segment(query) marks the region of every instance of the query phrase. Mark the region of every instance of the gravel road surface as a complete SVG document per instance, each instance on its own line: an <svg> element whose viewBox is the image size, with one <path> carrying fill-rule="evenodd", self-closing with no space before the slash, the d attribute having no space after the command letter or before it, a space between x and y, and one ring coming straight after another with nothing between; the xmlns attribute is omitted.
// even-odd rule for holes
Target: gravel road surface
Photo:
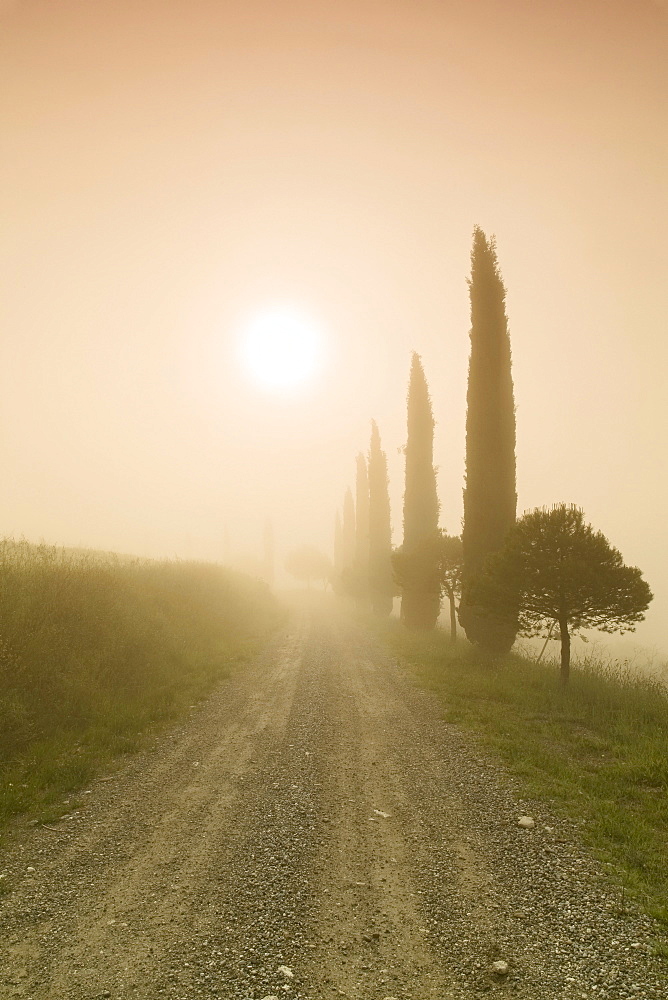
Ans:
<svg viewBox="0 0 668 1000"><path fill-rule="evenodd" d="M79 1000L146 998L252 1000L287 997L296 1000L468 1000L488 993L529 1000L666 998L668 989L650 947L655 931L649 920L629 908L578 844L577 829L550 816L549 804L517 801L510 778L470 738L442 720L437 703L379 649L361 627L338 615L316 612L299 615L255 662L239 670L183 724L158 738L111 777L84 790L81 806L50 828L25 829L0 858L0 874L7 889L0 897L0 998ZM536 820L534 829L520 829L517 817L528 813Z"/></svg>

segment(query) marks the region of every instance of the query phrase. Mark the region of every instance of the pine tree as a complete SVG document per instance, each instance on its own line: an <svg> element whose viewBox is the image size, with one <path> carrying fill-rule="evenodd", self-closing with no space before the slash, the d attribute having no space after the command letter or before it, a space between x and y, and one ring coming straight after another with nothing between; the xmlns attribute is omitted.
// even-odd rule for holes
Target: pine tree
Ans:
<svg viewBox="0 0 668 1000"><path fill-rule="evenodd" d="M571 637L593 627L607 633L633 631L636 624L643 620L653 594L638 568L624 565L621 554L604 535L585 522L582 510L573 505L560 504L549 509L539 508L524 515L509 532L503 547L490 558L472 584L475 600L503 620L510 614L516 617L521 635L550 637L556 625L561 643L561 681L566 685L569 680Z"/></svg>
<svg viewBox="0 0 668 1000"><path fill-rule="evenodd" d="M375 614L388 615L392 612L394 588L391 558L391 526L388 484L387 459L382 447L377 424L372 420L370 448L368 459L369 499L369 582L372 607Z"/></svg>
<svg viewBox="0 0 668 1000"><path fill-rule="evenodd" d="M441 589L443 594L448 600L450 616L450 638L452 644L456 643L457 637L457 614L456 599L461 594L462 556L462 544L460 536L449 536L445 531L440 534L439 545L439 560Z"/></svg>
<svg viewBox="0 0 668 1000"><path fill-rule="evenodd" d="M434 421L428 388L419 355L413 353L407 402L407 435L403 519L404 535L401 553L402 598L401 613L402 619L409 628L434 628L440 611L440 587L437 552L434 542L438 533L439 506L436 488L436 478L433 462L433 443Z"/></svg>
<svg viewBox="0 0 668 1000"><path fill-rule="evenodd" d="M463 555L463 586L459 612L460 621L470 641L493 653L506 653L513 644L517 629L511 614L505 622L493 619L466 597L468 586L488 556L501 548L516 519L515 411L511 367L511 353L505 304L506 291L499 271L495 240L487 239L480 227L474 229L469 286L471 307L471 348L467 400L466 445L466 479L464 492Z"/></svg>

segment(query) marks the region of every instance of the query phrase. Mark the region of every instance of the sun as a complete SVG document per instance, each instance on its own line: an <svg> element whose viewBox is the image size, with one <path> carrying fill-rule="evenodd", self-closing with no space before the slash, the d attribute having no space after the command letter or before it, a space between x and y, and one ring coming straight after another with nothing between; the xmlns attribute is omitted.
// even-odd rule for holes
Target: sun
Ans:
<svg viewBox="0 0 668 1000"><path fill-rule="evenodd" d="M243 328L240 345L242 361L249 375L262 386L277 391L291 390L309 381L320 369L323 359L323 336L316 323L298 310L290 307L272 307L256 314Z"/></svg>

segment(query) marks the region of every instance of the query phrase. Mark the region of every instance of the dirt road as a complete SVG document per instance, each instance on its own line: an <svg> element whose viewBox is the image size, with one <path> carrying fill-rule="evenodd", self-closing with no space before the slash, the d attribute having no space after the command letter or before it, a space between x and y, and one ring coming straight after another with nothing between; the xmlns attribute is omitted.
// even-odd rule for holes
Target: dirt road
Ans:
<svg viewBox="0 0 668 1000"><path fill-rule="evenodd" d="M11 890L0 898L0 997L59 1000L102 997L183 1000L202 997L384 1000L467 1000L490 991L529 1000L590 997L666 997L650 947L653 930L649 920L620 910L620 900L577 844L573 831L551 818L547 806L515 801L511 782L468 738L441 720L437 704L379 650L360 628L343 619L315 613L298 618L254 664L243 668L183 725L125 764L117 774L85 790L83 806L51 829L32 828L0 860L0 873ZM533 831L519 828L517 818L528 811L537 821Z"/></svg>

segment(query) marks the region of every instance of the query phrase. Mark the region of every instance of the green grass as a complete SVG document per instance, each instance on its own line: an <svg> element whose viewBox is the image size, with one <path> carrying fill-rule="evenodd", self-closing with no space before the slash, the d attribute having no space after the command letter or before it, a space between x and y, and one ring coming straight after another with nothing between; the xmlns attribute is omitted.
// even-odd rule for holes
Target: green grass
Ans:
<svg viewBox="0 0 668 1000"><path fill-rule="evenodd" d="M121 754L134 752L141 746L145 734L179 717L235 665L247 659L268 637L284 615L264 584L211 564L142 561L0 540L0 830L16 817L52 823L75 807L71 797Z"/></svg>
<svg viewBox="0 0 668 1000"><path fill-rule="evenodd" d="M562 813L579 822L583 839L601 860L611 866L618 884L668 929L668 691L658 679L630 672L619 665L587 662L574 667L568 689L561 690L557 666L512 655L495 664L485 663L472 647L463 640L452 646L445 632L410 633L397 623L390 623L379 635L401 660L413 667L421 683L435 690L443 703L444 718L478 734L520 780L523 798L550 799ZM666 943L656 946L666 951Z"/></svg>

